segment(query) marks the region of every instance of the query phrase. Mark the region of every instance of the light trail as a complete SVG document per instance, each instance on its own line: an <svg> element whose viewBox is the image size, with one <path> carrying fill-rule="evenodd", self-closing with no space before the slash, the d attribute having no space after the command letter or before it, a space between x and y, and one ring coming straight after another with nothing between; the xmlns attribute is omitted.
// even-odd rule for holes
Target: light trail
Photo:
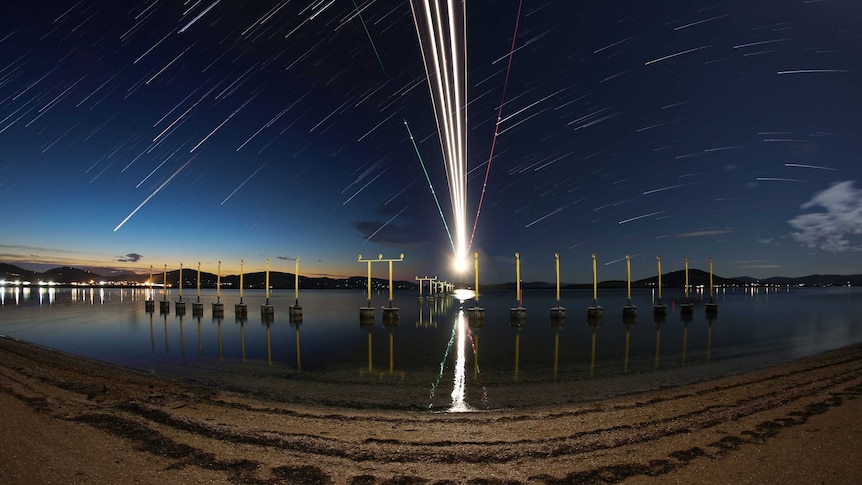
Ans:
<svg viewBox="0 0 862 485"><path fill-rule="evenodd" d="M406 207L392 217L382 225L379 228L366 238L365 242L368 242L370 240L388 225L404 212L406 211L407 207Z"/></svg>
<svg viewBox="0 0 862 485"><path fill-rule="evenodd" d="M207 13L220 2L220 0L217 0L195 17L178 31L178 33L183 33L198 20Z"/></svg>
<svg viewBox="0 0 862 485"><path fill-rule="evenodd" d="M433 197L439 212L448 237L452 246L454 252L456 249L452 236L435 191L419 151L412 133L405 118L404 120L404 124L408 132L411 141L419 159L419 160Z"/></svg>
<svg viewBox="0 0 862 485"><path fill-rule="evenodd" d="M193 160L197 156L193 156L187 161L164 182L157 188L119 224L115 227L114 232L118 231L135 213L139 210L153 197L161 190Z"/></svg>
<svg viewBox="0 0 862 485"><path fill-rule="evenodd" d="M838 171L837 169L829 167L813 165L803 164L789 163L785 163L786 168L787 167L804 168L815 169L833 171Z"/></svg>
<svg viewBox="0 0 862 485"><path fill-rule="evenodd" d="M445 16L441 10L439 2L435 2L433 10L429 0L411 0L410 4L431 95L449 187L455 230L454 250L456 262L464 262L467 252L466 229L466 128L465 123L467 111L466 100L467 83L466 72L466 7L462 2L460 11L455 9L455 1L446 2Z"/></svg>
<svg viewBox="0 0 862 485"><path fill-rule="evenodd" d="M267 162L262 165L256 170L246 179L232 192L219 204L223 205L238 191L257 174L260 170L266 166Z"/></svg>
<svg viewBox="0 0 862 485"><path fill-rule="evenodd" d="M497 122L494 128L494 134L492 141L484 179L476 214L469 242L466 251L469 251L473 243L484 197L490 172L492 162L497 138L501 121L503 107L505 103L505 97L508 84L512 61L515 50L515 46L521 13L522 4L521 0L519 4L509 56L508 62L501 100L498 110Z"/></svg>

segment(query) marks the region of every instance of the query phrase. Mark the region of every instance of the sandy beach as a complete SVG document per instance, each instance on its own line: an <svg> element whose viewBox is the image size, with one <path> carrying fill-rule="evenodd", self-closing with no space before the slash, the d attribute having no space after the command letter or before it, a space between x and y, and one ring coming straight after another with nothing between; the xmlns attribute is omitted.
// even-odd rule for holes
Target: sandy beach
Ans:
<svg viewBox="0 0 862 485"><path fill-rule="evenodd" d="M3 412L0 440L0 483L156 483L429 484L710 483L860 483L862 471L862 344L774 367L673 388L627 394L594 401L455 414L424 411L360 409L290 402L134 371L73 356L0 337L0 408Z"/></svg>

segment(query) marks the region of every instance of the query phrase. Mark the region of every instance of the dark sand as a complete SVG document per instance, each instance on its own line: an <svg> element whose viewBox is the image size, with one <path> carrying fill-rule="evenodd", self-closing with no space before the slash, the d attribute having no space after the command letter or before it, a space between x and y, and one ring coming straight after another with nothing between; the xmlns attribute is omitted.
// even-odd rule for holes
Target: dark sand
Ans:
<svg viewBox="0 0 862 485"><path fill-rule="evenodd" d="M632 393L605 399L550 406L533 406L460 414L434 413L427 411L357 409L338 405L316 406L258 394L230 391L132 371L0 337L0 483L220 483L381 484L463 483L478 484L651 483L862 483L862 344L770 368L669 389ZM289 392L304 393L300 383Z"/></svg>

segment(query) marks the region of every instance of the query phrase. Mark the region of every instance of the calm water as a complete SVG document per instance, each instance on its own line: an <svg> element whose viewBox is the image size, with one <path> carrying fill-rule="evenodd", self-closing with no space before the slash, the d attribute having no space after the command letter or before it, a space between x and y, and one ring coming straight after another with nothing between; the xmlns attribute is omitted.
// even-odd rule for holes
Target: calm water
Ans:
<svg viewBox="0 0 862 485"><path fill-rule="evenodd" d="M510 325L509 307L518 306L511 291L482 293L480 303L485 309L485 326L473 329L459 314L459 303L453 296L419 303L415 293L396 294L393 304L401 311L398 326L384 327L381 307L388 305L386 293L374 295L375 325L360 326L359 307L366 305L366 293L349 291L302 291L300 299L304 315L300 325L289 322L288 307L294 304L293 291L273 291L269 301L276 309L273 323L261 322L260 307L265 301L263 291L245 291L249 320L238 322L233 311L239 293L222 291L225 318L213 319L210 305L216 298L214 290L202 292L203 317L192 316L195 291L185 291L186 315L175 313L176 289L156 296L155 313L145 312L146 291L125 289L15 288L0 288L0 334L56 349L141 370L183 376L200 369L242 376L252 388L256 378L291 380L359 387L389 386L384 392L413 406L457 409L459 405L476 408L548 403L591 398L621 390L653 388L749 370L810 355L862 341L862 287L762 290L717 290L718 316L708 321L703 304L708 296L692 294L696 309L690 321L684 323L679 313L682 290L667 290L662 297L670 312L662 324L653 320L654 291L633 291L632 302L640 308L636 324L623 324L624 291L603 291L598 296L605 313L600 325L587 325L586 307L592 304L591 291L563 291L561 304L568 309L564 327L550 325L550 309L555 303L553 292L525 291L526 324L518 328ZM160 314L158 299L171 301L169 314ZM566 387L568 394L541 392ZM475 305L472 300L463 303L466 309Z"/></svg>

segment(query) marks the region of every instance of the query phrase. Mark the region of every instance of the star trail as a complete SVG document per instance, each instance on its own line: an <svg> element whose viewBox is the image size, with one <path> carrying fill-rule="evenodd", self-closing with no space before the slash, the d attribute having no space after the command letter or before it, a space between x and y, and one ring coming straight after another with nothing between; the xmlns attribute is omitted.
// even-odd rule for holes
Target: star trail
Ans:
<svg viewBox="0 0 862 485"><path fill-rule="evenodd" d="M208 272L222 259L226 272L236 271L241 258L252 272L285 254L300 255L309 274L352 275L357 253L406 254L397 277L450 272L452 256L479 252L484 276L494 282L514 279L514 252L520 252L524 280L551 280L558 251L563 281L590 281L591 253L607 266L605 278L625 278L625 254L631 254L633 278L650 276L658 254L669 272L682 267L683 256L701 269L712 256L717 274L729 277L862 272L862 166L859 161L862 144L862 4L846 0L770 2L599 2L541 1L440 2L439 15L419 1L342 0L229 2L217 0L115 2L34 0L0 5L0 244L0 262L142 269L199 260Z"/></svg>

